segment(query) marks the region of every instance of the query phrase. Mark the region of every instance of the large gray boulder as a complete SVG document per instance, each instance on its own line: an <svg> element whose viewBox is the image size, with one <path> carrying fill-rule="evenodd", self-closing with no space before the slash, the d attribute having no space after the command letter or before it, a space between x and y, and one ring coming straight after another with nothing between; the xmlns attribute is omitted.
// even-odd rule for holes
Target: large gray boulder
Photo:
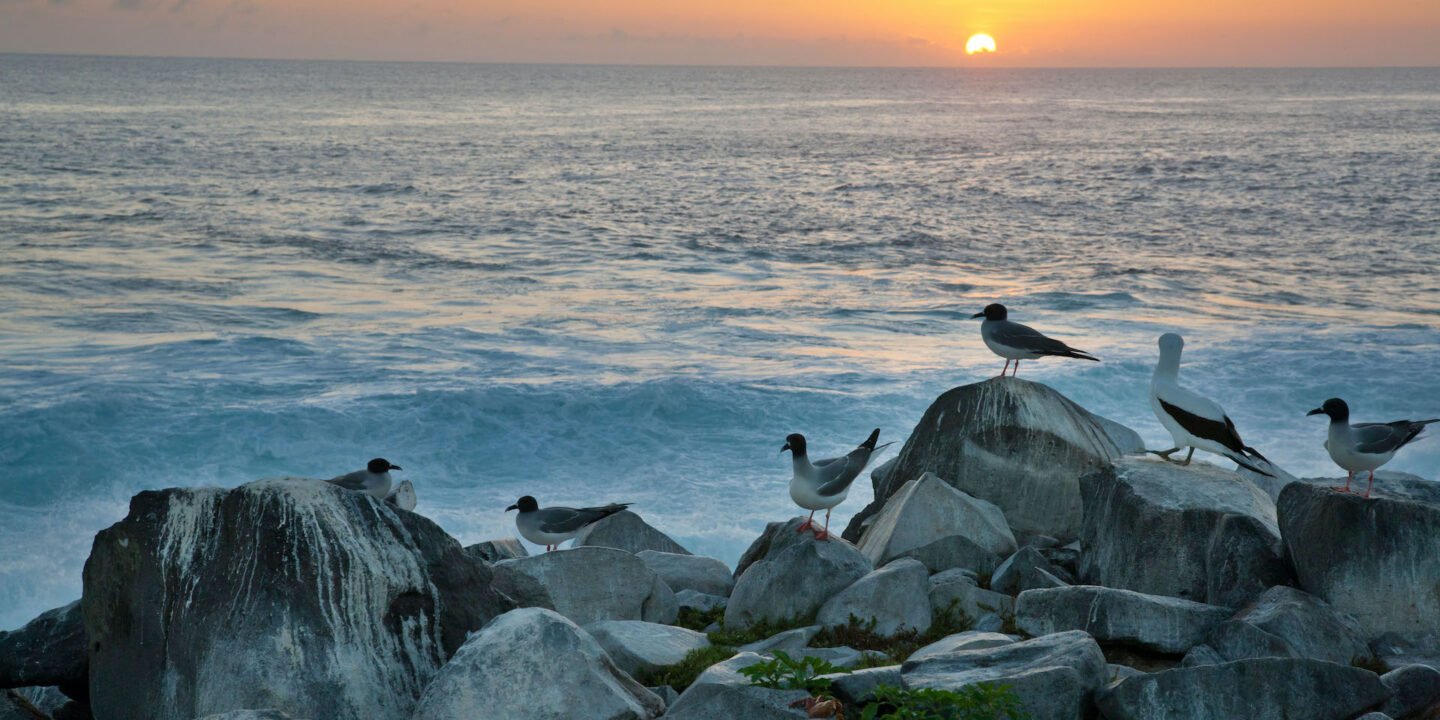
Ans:
<svg viewBox="0 0 1440 720"><path fill-rule="evenodd" d="M0 632L0 688L16 688L42 686L57 686L69 697L84 700L88 695L88 666L85 630L80 600L65 606L46 611L16 631Z"/></svg>
<svg viewBox="0 0 1440 720"><path fill-rule="evenodd" d="M640 620L659 623L672 623L678 613L678 604L673 593L660 577L633 553L606 547L579 547L496 563L495 571L503 580L502 587L523 588L524 605L552 609L573 621L583 625L605 620Z"/></svg>
<svg viewBox="0 0 1440 720"><path fill-rule="evenodd" d="M692 590L712 595L728 596L734 583L730 569L721 561L710 557L645 550L637 553L637 557L656 573L673 591Z"/></svg>
<svg viewBox="0 0 1440 720"><path fill-rule="evenodd" d="M691 554L683 546L650 525L632 511L627 510L607 517L581 530L572 543L572 549L584 546L607 547L637 553L646 550L678 554Z"/></svg>
<svg viewBox="0 0 1440 720"><path fill-rule="evenodd" d="M1011 595L1016 595L1031 589L1062 587L1069 584L1061 575L1036 548L1027 546L1011 556L997 568L992 576L990 584L991 589Z"/></svg>
<svg viewBox="0 0 1440 720"><path fill-rule="evenodd" d="M1006 557L1017 549L1015 538L1007 524L1004 513L992 503L977 499L951 486L933 473L926 473L917 479L903 483L887 501L858 544L858 549L877 567L905 553L950 536L963 536L988 551Z"/></svg>
<svg viewBox="0 0 1440 720"><path fill-rule="evenodd" d="M738 670L768 659L755 653L743 652L704 671L667 711L665 720L715 720L719 718L742 718L746 720L792 720L806 717L806 713L790 705L809 696L804 690L778 690L755 686Z"/></svg>
<svg viewBox="0 0 1440 720"><path fill-rule="evenodd" d="M1368 500L1353 494L1343 494L1302 483L1291 483L1281 493L1279 508L1280 527L1301 588L1325 600L1336 609L1354 616L1367 635L1434 633L1440 623L1440 527L1440 504L1373 495Z"/></svg>
<svg viewBox="0 0 1440 720"><path fill-rule="evenodd" d="M1268 590L1229 620L1215 627L1206 643L1220 656L1228 660L1264 657L1310 658L1345 664L1371 657L1371 652L1357 621L1351 616L1337 611L1315 596L1287 586L1278 586Z"/></svg>
<svg viewBox="0 0 1440 720"><path fill-rule="evenodd" d="M980 683L997 683L1010 686L1021 701L1026 711L1037 720L1082 719L1089 716L1094 694L1106 685L1107 669L1104 654L1092 638L1084 632L1073 631L1055 634L1036 639L991 647L961 650L908 661L902 665L902 677L905 688L933 688L955 690Z"/></svg>
<svg viewBox="0 0 1440 720"><path fill-rule="evenodd" d="M511 537L485 541L465 547L465 551L471 555L490 563L498 562L503 560L520 558L529 556L529 552L519 539Z"/></svg>
<svg viewBox="0 0 1440 720"><path fill-rule="evenodd" d="M1081 478L1085 515L1080 572L1082 582L1238 608L1270 586L1286 584L1289 577L1281 548L1274 504L1264 492L1236 474L1201 462L1185 467L1159 460L1126 458Z"/></svg>
<svg viewBox="0 0 1440 720"><path fill-rule="evenodd" d="M962 612L973 621L990 614L1001 616L1013 615L1015 601L1012 596L978 587L977 579L967 572L956 569L930 576L928 595L933 612L941 612L953 607Z"/></svg>
<svg viewBox="0 0 1440 720"><path fill-rule="evenodd" d="M930 628L932 620L932 611L928 596L929 576L926 567L917 560L906 558L897 560L866 575L834 595L821 606L816 619L819 624L828 627L845 626L852 617L862 622L875 622L874 632L884 636L892 636L906 628L922 632Z"/></svg>
<svg viewBox="0 0 1440 720"><path fill-rule="evenodd" d="M1015 617L1017 625L1028 634L1039 636L1070 630L1084 630L1102 644L1129 645L1160 653L1179 654L1202 642L1212 628L1229 617L1232 610L1171 597L1150 595L1124 590L1092 586L1076 586L1062 588L1027 590L1016 599Z"/></svg>
<svg viewBox="0 0 1440 720"><path fill-rule="evenodd" d="M1094 415L1047 386L1014 378L996 378L947 391L933 402L907 440L893 468L875 490L875 501L854 517L843 535L846 539L857 540L868 519L877 514L904 482L932 472L961 491L999 506L1014 533L1043 533L1067 541L1079 535L1082 517L1078 477L1107 465L1123 454L1120 447Z"/></svg>
<svg viewBox="0 0 1440 720"><path fill-rule="evenodd" d="M84 571L83 614L89 646L90 703L97 718L187 719L232 710L270 707L303 718L406 718L426 684L465 636L511 605L491 588L491 572L434 523L360 493L314 480L286 479L254 482L234 489L206 488L147 491L133 497L127 517L97 535Z"/></svg>
<svg viewBox="0 0 1440 720"><path fill-rule="evenodd" d="M1174 669L1126 678L1101 697L1098 703L1107 720L1164 720L1172 718L1195 720L1345 720L1381 704L1389 693L1376 674L1363 669L1318 660L1266 658Z"/></svg>
<svg viewBox="0 0 1440 720"><path fill-rule="evenodd" d="M1003 561L1003 557L981 547L968 538L960 535L952 535L938 539L927 544L901 553L898 557L909 557L921 561L933 575L951 569L966 569L979 574L991 575Z"/></svg>
<svg viewBox="0 0 1440 720"><path fill-rule="evenodd" d="M583 627L602 647L620 669L633 676L641 672L648 672L681 662L689 652L710 646L707 635L684 628L640 621L614 620L594 623Z"/></svg>
<svg viewBox="0 0 1440 720"><path fill-rule="evenodd" d="M768 523L762 532L743 553L735 568L733 576L737 581L750 566L781 552L792 546L815 540L811 531L798 530L806 521L806 516L797 516L785 521L776 521Z"/></svg>
<svg viewBox="0 0 1440 720"><path fill-rule="evenodd" d="M871 565L861 553L848 543L835 538L825 541L817 541L810 537L752 565L738 579L726 607L724 625L731 629L741 629L760 621L782 622L813 617L827 600L871 571Z"/></svg>
<svg viewBox="0 0 1440 720"><path fill-rule="evenodd" d="M49 715L44 713L33 705L29 700L15 690L6 689L0 691L0 720L49 720Z"/></svg>
<svg viewBox="0 0 1440 720"><path fill-rule="evenodd" d="M1426 665L1410 665L1389 672L1381 676L1381 681L1391 693L1382 709L1385 713L1396 718L1408 718L1420 716L1427 711L1440 710L1440 670Z"/></svg>
<svg viewBox="0 0 1440 720"><path fill-rule="evenodd" d="M505 718L509 720L648 720L664 713L663 701L616 666L597 641L565 617L543 608L524 608L504 614L470 637L427 687L414 712L413 720L461 720L480 717Z"/></svg>
<svg viewBox="0 0 1440 720"><path fill-rule="evenodd" d="M971 630L947 636L913 652L907 660L916 662L929 658L966 650L978 650L1012 644L1017 641L1013 637L999 633Z"/></svg>

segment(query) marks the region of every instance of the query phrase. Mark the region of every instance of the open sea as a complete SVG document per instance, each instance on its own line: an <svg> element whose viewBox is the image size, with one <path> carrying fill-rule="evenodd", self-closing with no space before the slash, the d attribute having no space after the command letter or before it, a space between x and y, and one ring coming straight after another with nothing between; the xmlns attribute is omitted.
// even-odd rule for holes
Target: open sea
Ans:
<svg viewBox="0 0 1440 720"><path fill-rule="evenodd" d="M1092 410L1135 427L1155 447L1169 440L1148 410L1148 382L1160 332L1185 334L1184 382L1224 403L1248 442L1297 475L1338 474L1321 447L1326 422L1304 414L1332 394L1346 398L1361 421L1440 414L1440 70L908 70L586 67L43 57L0 55L0 629L77 598L93 533L121 518L135 491L179 485L234 485L271 475L336 476L379 454L404 467L425 513L465 543L514 534L504 507L526 493L549 505L625 501L690 549L732 562L768 521L792 516L783 436L803 431L818 456L847 451L879 425L883 440L902 440L936 394L999 372L970 317L988 302L1105 360L1101 364L1051 360L1023 364L1019 375L1050 384ZM1436 477L1440 441L1410 447L1386 468ZM833 519L838 528L871 497L867 478Z"/></svg>

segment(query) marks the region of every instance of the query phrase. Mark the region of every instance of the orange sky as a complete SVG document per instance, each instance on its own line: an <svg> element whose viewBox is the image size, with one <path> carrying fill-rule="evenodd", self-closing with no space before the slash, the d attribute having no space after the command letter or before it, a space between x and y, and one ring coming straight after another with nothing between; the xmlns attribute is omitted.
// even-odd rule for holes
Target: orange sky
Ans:
<svg viewBox="0 0 1440 720"><path fill-rule="evenodd" d="M1220 0L1181 2L1153 0L437 0L0 0L0 52L34 52L306 58L612 63L810 65L1203 66L1323 66L1440 65L1440 0ZM973 32L988 32L998 40L1000 51L993 56L965 56L964 41Z"/></svg>

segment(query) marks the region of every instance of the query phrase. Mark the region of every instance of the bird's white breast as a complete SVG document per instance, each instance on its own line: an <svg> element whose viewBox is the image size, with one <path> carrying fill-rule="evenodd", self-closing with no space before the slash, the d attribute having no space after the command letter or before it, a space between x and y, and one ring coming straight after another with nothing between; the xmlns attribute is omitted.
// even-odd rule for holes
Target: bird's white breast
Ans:
<svg viewBox="0 0 1440 720"><path fill-rule="evenodd" d="M982 322L981 331L982 339L988 348L996 355L1010 360L1033 359L1041 356L1031 351L1003 345L992 339L993 326L989 325L989 320Z"/></svg>
<svg viewBox="0 0 1440 720"><path fill-rule="evenodd" d="M849 487L835 495L823 496L818 492L819 483L814 479L814 467L808 465L804 468L796 468L790 484L790 494L794 502L801 507L810 510L818 510L834 508L844 501L848 493Z"/></svg>
<svg viewBox="0 0 1440 720"><path fill-rule="evenodd" d="M1358 452L1355 448L1355 442L1347 424L1331 423L1326 447L1333 461L1342 468L1352 472L1369 471L1377 469L1393 458L1395 452L1372 454Z"/></svg>

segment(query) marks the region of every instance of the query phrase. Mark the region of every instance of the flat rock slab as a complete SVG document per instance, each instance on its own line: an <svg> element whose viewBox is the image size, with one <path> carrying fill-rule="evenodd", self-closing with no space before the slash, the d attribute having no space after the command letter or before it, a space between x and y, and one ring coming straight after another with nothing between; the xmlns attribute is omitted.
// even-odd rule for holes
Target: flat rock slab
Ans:
<svg viewBox="0 0 1440 720"><path fill-rule="evenodd" d="M620 669L632 675L642 672L648 672L681 662L689 652L710 646L707 635L684 628L640 621L619 621L594 622L584 627L596 640Z"/></svg>
<svg viewBox="0 0 1440 720"><path fill-rule="evenodd" d="M609 720L650 720L664 713L664 702L617 667L595 639L560 614L541 608L524 608L504 614L472 636L438 674L419 700L412 720L456 720L479 717L505 718L509 720L586 720L594 717Z"/></svg>
<svg viewBox="0 0 1440 720"><path fill-rule="evenodd" d="M661 577L673 591L691 590L712 595L728 596L734 583L731 571L724 563L717 559L701 556L645 550L636 553L637 557Z"/></svg>
<svg viewBox="0 0 1440 720"><path fill-rule="evenodd" d="M581 530L572 543L572 548L587 546L615 548L632 553L638 553L645 550L687 555L691 553L677 542L648 524L637 513L627 510L607 517Z"/></svg>
<svg viewBox="0 0 1440 720"><path fill-rule="evenodd" d="M524 586L519 579L508 579L506 583L525 588L520 595L528 599L524 604L553 609L576 623L584 625L605 620L639 620L664 623L673 622L678 611L678 601L659 576L632 553L607 547L580 547L501 562L495 566L497 574L518 573L534 582Z"/></svg>
<svg viewBox="0 0 1440 720"><path fill-rule="evenodd" d="M1264 658L1193 667L1184 667L1125 679L1100 698L1099 705L1107 720L1236 720L1347 720L1382 703L1389 693L1378 676L1368 670L1317 660Z"/></svg>
<svg viewBox="0 0 1440 720"><path fill-rule="evenodd" d="M887 501L858 544L858 549L877 567L905 553L950 536L963 536L990 553L1007 557L1017 549L1016 541L1001 510L993 504L976 498L953 487L933 473L927 473L917 479L903 483Z"/></svg>
<svg viewBox="0 0 1440 720"><path fill-rule="evenodd" d="M1020 594L1016 601L1015 618L1020 628L1031 635L1040 636L1068 630L1084 630L1102 644L1114 643L1137 646L1155 652L1180 655L1203 641L1212 629L1232 615L1230 609L1164 596L1148 595L1132 591L1093 586L1075 586L1060 588L1030 590Z"/></svg>
<svg viewBox="0 0 1440 720"><path fill-rule="evenodd" d="M890 637L907 628L921 632L929 629L932 621L932 611L928 595L929 577L927 569L917 560L906 558L897 560L862 577L827 600L819 610L816 619L819 624L828 627L845 626L853 618L863 622L875 622L874 632Z"/></svg>
<svg viewBox="0 0 1440 720"><path fill-rule="evenodd" d="M1354 616L1367 635L1434 633L1440 626L1440 543L1440 504L1378 496L1367 499L1301 483L1291 483L1280 493L1279 510L1280 527L1301 588L1325 600L1337 610Z"/></svg>
<svg viewBox="0 0 1440 720"><path fill-rule="evenodd" d="M903 483L932 472L961 491L999 506L1014 533L1044 533L1067 541L1079 535L1082 517L1078 477L1103 467L1122 455L1121 447L1095 416L1046 385L1013 378L995 378L949 390L931 403L900 452L895 465L876 489L874 502L855 516L843 535L848 539L858 539L867 520L877 514Z"/></svg>
<svg viewBox="0 0 1440 720"><path fill-rule="evenodd" d="M1286 657L1320 659L1342 664L1371 657L1371 652L1357 621L1347 614L1335 610L1322 600L1301 590L1285 586L1278 586L1268 590L1230 619L1216 627L1206 643L1228 661L1258 657Z"/></svg>
<svg viewBox="0 0 1440 720"><path fill-rule="evenodd" d="M1012 644L1017 640L1013 637L995 632L975 631L966 631L948 636L915 651L907 660L915 662L960 651L977 650Z"/></svg>
<svg viewBox="0 0 1440 720"><path fill-rule="evenodd" d="M957 651L905 662L901 667L904 687L954 690L980 683L1000 683L1011 687L1030 715L1038 720L1081 720L1089 716L1094 693L1106 686L1107 666L1103 652L1091 637L1084 632L1072 631L994 647Z"/></svg>
<svg viewBox="0 0 1440 720"><path fill-rule="evenodd" d="M842 540L817 541L811 536L751 566L739 577L726 608L723 625L731 629L744 628L758 621L782 622L813 617L830 598L868 573L872 566L854 547Z"/></svg>
<svg viewBox="0 0 1440 720"><path fill-rule="evenodd" d="M1126 458L1080 479L1085 515L1080 572L1081 582L1238 608L1269 587L1288 583L1289 577L1282 551L1274 504L1264 492L1235 473L1199 462L1186 467L1159 460Z"/></svg>

